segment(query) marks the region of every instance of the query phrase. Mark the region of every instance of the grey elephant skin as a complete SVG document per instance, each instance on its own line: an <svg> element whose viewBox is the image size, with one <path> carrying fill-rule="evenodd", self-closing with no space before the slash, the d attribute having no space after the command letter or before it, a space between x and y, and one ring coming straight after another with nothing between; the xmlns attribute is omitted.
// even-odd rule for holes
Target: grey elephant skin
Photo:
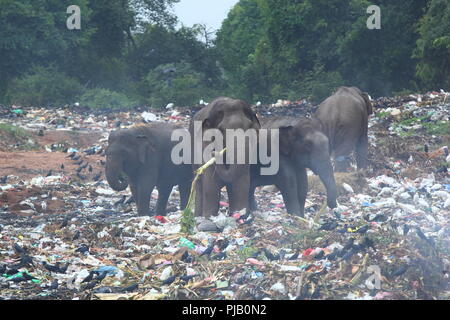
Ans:
<svg viewBox="0 0 450 320"><path fill-rule="evenodd" d="M174 130L187 130L178 126L166 123L153 123L148 125L141 125L126 129L117 130L110 134L106 151L106 177L111 188L117 191L124 191L129 185L140 216L148 215L151 194L154 188L158 189L158 197L156 209L157 214L165 215L168 199L173 187L178 184L180 193L180 207L184 208L187 203L190 191L192 179L192 167L188 164L174 165L171 159L171 152L176 142L171 142L171 135Z"/></svg>
<svg viewBox="0 0 450 320"><path fill-rule="evenodd" d="M336 171L345 171L349 166L348 156L354 149L356 152L357 169L364 169L367 165L368 141L368 117L373 113L372 106L368 94L355 87L339 87L335 93L320 104L314 116L321 121L325 132L329 139L330 145L330 150L334 155L336 162L335 167Z"/></svg>
<svg viewBox="0 0 450 320"><path fill-rule="evenodd" d="M335 208L337 194L336 185L329 150L329 142L326 136L322 131L321 124L317 119L305 118L283 117L274 117L276 118L261 119L261 129L279 129L279 171L274 175L261 175L261 164L253 165L251 169L251 187L249 195L249 200L252 210L256 210L257 207L254 196L254 191L257 186L268 185L276 185L281 191L287 212L294 215L304 216L304 208L308 189L307 168L311 169L313 172L319 176L327 191L327 203L330 208ZM269 131L268 141L270 138L271 131Z"/></svg>
<svg viewBox="0 0 450 320"><path fill-rule="evenodd" d="M208 168L200 178L196 186L195 211L195 215L200 216L209 217L218 213L221 187L226 186L229 200L229 212L235 212L244 209L249 209L248 200L248 194L250 186L250 166L247 160L244 164L216 164ZM203 132L210 129L218 129L223 135L223 146L226 146L226 129L253 129L257 130L261 127L255 114L250 105L243 101L225 97L219 97L195 114L190 124L189 130L193 144L200 144L203 152L204 148L211 142L194 141L195 137L194 128L194 123L196 120L200 124ZM193 164L194 171L198 169L201 165ZM249 144L245 144L246 152L248 152Z"/></svg>

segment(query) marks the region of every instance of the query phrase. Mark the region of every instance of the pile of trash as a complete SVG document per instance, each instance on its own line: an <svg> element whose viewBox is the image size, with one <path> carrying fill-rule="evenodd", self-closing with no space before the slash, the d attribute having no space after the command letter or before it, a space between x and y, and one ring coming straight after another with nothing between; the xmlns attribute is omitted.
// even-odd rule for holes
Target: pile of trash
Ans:
<svg viewBox="0 0 450 320"><path fill-rule="evenodd" d="M0 299L90 299L113 300L122 299L145 300L174 299L348 299L352 300L421 299L449 299L450 233L450 177L446 169L450 161L448 153L449 134L450 94L441 92L395 98L381 98L375 101L375 113L370 120L370 168L363 174L354 171L336 174L339 192L338 207L332 210L326 207L326 194L313 174L309 175L310 185L304 218L286 214L281 194L272 185L258 188L256 194L259 210L248 214L241 212L229 216L227 198L222 196L219 215L210 219L197 217L195 233L191 235L180 233L182 213L178 208L179 194L176 187L169 200L169 213L165 216L137 217L135 205L129 191L117 192L111 190L103 178L74 179L57 171L47 176L38 175L27 180L7 175L7 182L0 181ZM29 128L41 123L47 131L75 128L86 132L99 131L105 134L92 147L97 147L91 156L83 150L46 150L50 153L62 153L73 162L88 156L103 157L107 133L111 130L138 122L159 120L187 124L196 108L185 110L172 107L162 110L135 111L98 115L63 109L58 113L41 109L29 109L24 116L2 119ZM259 115L310 115L315 107L305 101L297 103L284 103L256 106ZM150 206L155 207L157 193L155 189Z"/></svg>

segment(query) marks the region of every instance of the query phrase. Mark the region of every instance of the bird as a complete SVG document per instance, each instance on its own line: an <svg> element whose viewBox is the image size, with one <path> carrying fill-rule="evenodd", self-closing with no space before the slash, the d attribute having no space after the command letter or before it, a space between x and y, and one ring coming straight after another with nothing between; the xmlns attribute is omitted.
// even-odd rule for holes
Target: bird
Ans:
<svg viewBox="0 0 450 320"><path fill-rule="evenodd" d="M85 254L83 253L89 252L89 248L86 244L82 244L80 247L75 250L75 252Z"/></svg>
<svg viewBox="0 0 450 320"><path fill-rule="evenodd" d="M213 250L214 246L214 240L213 243L204 250L200 255L200 256L204 256L205 255L209 256Z"/></svg>
<svg viewBox="0 0 450 320"><path fill-rule="evenodd" d="M123 288L120 290L122 293L127 292L131 292L135 290L139 287L139 284L137 283L135 283L127 287Z"/></svg>
<svg viewBox="0 0 450 320"><path fill-rule="evenodd" d="M26 272L23 272L22 275L26 280L31 280L36 279L36 278Z"/></svg>
<svg viewBox="0 0 450 320"><path fill-rule="evenodd" d="M24 281L28 281L28 279L23 276L18 276L20 277L15 277L8 280L11 281L15 283L24 282Z"/></svg>
<svg viewBox="0 0 450 320"><path fill-rule="evenodd" d="M46 176L47 177L54 175L53 174L52 170L49 170Z"/></svg>
<svg viewBox="0 0 450 320"><path fill-rule="evenodd" d="M42 263L45 268L49 271L51 272L60 273L60 269L59 262L58 262L54 265L49 264L45 261L42 262Z"/></svg>
<svg viewBox="0 0 450 320"><path fill-rule="evenodd" d="M93 169L91 165L89 165L88 169L89 173L92 173Z"/></svg>
<svg viewBox="0 0 450 320"><path fill-rule="evenodd" d="M25 254L22 254L21 258L20 259L20 265L23 267L30 266L34 266L33 258L32 257Z"/></svg>
<svg viewBox="0 0 450 320"><path fill-rule="evenodd" d="M26 252L26 250L16 243L14 243L13 247L14 251L18 254L25 254Z"/></svg>
<svg viewBox="0 0 450 320"><path fill-rule="evenodd" d="M298 258L300 251L298 248L297 251L287 259L290 260L294 260L298 259Z"/></svg>
<svg viewBox="0 0 450 320"><path fill-rule="evenodd" d="M77 155L73 157L72 158L73 161L77 161L81 158L79 157L81 156Z"/></svg>
<svg viewBox="0 0 450 320"><path fill-rule="evenodd" d="M85 286L82 289L82 291L90 290L94 288L98 283L99 285L99 282L95 280L89 283Z"/></svg>
<svg viewBox="0 0 450 320"><path fill-rule="evenodd" d="M90 148L84 151L86 154L87 155L92 155L96 153L96 151L95 147L91 147L93 148Z"/></svg>
<svg viewBox="0 0 450 320"><path fill-rule="evenodd" d="M97 274L97 277L94 279L101 282L106 276L107 274L107 272L103 272L99 273L97 271L98 276Z"/></svg>
<svg viewBox="0 0 450 320"><path fill-rule="evenodd" d="M73 152L67 156L67 158L71 158L73 161L73 159L76 155L76 152Z"/></svg>
<svg viewBox="0 0 450 320"><path fill-rule="evenodd" d="M64 273L62 274L66 273L67 269L68 269L69 263L65 263L67 264L63 267L59 267L60 269L59 268L60 273Z"/></svg>
<svg viewBox="0 0 450 320"><path fill-rule="evenodd" d="M370 228L369 225L366 225L362 227L357 230L357 233L363 234L367 232L369 229Z"/></svg>
<svg viewBox="0 0 450 320"><path fill-rule="evenodd" d="M83 169L84 169L90 164L87 162L81 166L79 166Z"/></svg>
<svg viewBox="0 0 450 320"><path fill-rule="evenodd" d="M47 287L47 290L56 290L58 288L59 284L58 280L55 279L50 285L50 286Z"/></svg>
<svg viewBox="0 0 450 320"><path fill-rule="evenodd" d="M79 239L80 235L80 231L78 230L77 230L72 239L72 240L76 240Z"/></svg>
<svg viewBox="0 0 450 320"><path fill-rule="evenodd" d="M181 280L185 282L187 282L195 277L197 275L188 275L184 276L181 276L180 279Z"/></svg>
<svg viewBox="0 0 450 320"><path fill-rule="evenodd" d="M60 168L62 169L60 170L64 170L65 168L64 164L61 164Z"/></svg>
<svg viewBox="0 0 450 320"><path fill-rule="evenodd" d="M8 177L7 175L4 176L0 178L0 183L2 184L6 184Z"/></svg>
<svg viewBox="0 0 450 320"><path fill-rule="evenodd" d="M124 195L120 198L122 199L120 199L113 204L114 207L116 207L124 203L124 202L126 198L126 196Z"/></svg>
<svg viewBox="0 0 450 320"><path fill-rule="evenodd" d="M163 285L169 285L175 281L177 276L175 275L173 276L171 276L162 282Z"/></svg>
<svg viewBox="0 0 450 320"><path fill-rule="evenodd" d="M83 283L90 282L93 278L95 273L92 271L91 271L88 276L84 279L83 279L81 283Z"/></svg>
<svg viewBox="0 0 450 320"><path fill-rule="evenodd" d="M319 229L319 230L323 230L328 231L335 229L338 225L339 224L335 221L329 221L331 222L327 222L322 225Z"/></svg>
<svg viewBox="0 0 450 320"><path fill-rule="evenodd" d="M67 226L69 221L69 218L65 218L62 223L61 222L60 228L63 228Z"/></svg>

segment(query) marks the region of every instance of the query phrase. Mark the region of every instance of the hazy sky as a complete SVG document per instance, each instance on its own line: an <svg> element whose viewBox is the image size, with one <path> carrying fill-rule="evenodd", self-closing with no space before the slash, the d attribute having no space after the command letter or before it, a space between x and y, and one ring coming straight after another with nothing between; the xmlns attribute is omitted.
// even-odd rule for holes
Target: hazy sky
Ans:
<svg viewBox="0 0 450 320"><path fill-rule="evenodd" d="M174 5L175 13L183 24L189 27L196 23L204 23L208 26L216 30L220 28L222 21L226 18L229 11L239 0L181 0L180 2Z"/></svg>

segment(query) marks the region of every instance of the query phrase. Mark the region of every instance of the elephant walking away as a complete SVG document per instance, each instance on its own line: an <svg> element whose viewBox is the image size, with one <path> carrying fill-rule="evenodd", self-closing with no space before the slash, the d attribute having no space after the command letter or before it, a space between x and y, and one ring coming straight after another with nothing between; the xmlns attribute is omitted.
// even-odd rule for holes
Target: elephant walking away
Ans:
<svg viewBox="0 0 450 320"><path fill-rule="evenodd" d="M180 193L180 208L184 208L187 203L191 187L192 177L192 167L188 164L174 165L171 159L171 151L176 142L171 142L171 135L174 130L186 130L178 126L166 123L153 123L149 125L140 125L127 129L116 130L110 134L106 151L106 177L111 188L117 191L124 191L129 185L140 216L148 215L150 199L153 190L156 186L158 190L158 198L155 212L162 215L166 214L166 208L173 186L178 185Z"/></svg>
<svg viewBox="0 0 450 320"><path fill-rule="evenodd" d="M251 186L249 194L249 200L252 211L257 209L254 193L256 187L264 185L276 185L282 194L286 209L288 213L298 215L303 217L306 197L308 189L307 168L311 169L313 172L319 176L327 191L327 203L330 208L336 208L336 203L337 191L329 150L329 143L328 139L321 129L321 124L317 119L305 118L283 117L276 117L261 120L261 130L266 129L279 129L279 171L274 175L261 175L261 164L253 165L251 169Z"/></svg>
<svg viewBox="0 0 450 320"><path fill-rule="evenodd" d="M335 93L320 104L314 116L321 121L325 132L329 139L330 145L330 152L334 153L336 171L345 171L349 166L348 156L354 149L356 153L357 169L364 169L367 165L368 143L368 117L373 113L370 98L368 94L355 87L340 87Z"/></svg>
<svg viewBox="0 0 450 320"><path fill-rule="evenodd" d="M209 217L218 213L219 207L220 193L223 186L226 186L229 199L230 208L230 212L235 212L244 209L249 209L248 200L248 194L250 186L250 167L247 154L247 160L243 163L227 164L224 160L223 164L216 164L209 167L199 179L196 186L195 213L198 216ZM195 114L191 122L189 130L190 132L193 146L197 145L201 146L201 153L211 143L203 141L202 135L195 131L200 131L204 133L208 130L213 129L222 133L223 138L221 142L226 146L226 133L227 129L239 129L246 130L251 129L258 130L260 126L258 119L248 103L243 101L225 97L219 97ZM249 151L249 143L246 143L243 150L238 151L248 153ZM199 168L202 164L193 164L194 170ZM201 163L205 163L204 158Z"/></svg>

